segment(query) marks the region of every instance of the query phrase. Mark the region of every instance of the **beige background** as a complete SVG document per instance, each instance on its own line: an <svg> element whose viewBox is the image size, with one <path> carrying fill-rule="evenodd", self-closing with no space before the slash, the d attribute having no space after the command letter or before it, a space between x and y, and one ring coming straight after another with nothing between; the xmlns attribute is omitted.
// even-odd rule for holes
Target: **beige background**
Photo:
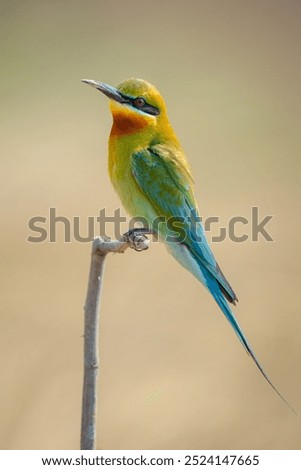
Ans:
<svg viewBox="0 0 301 470"><path fill-rule="evenodd" d="M101 371L98 444L100 449L281 449L298 449L301 441L300 314L300 36L301 2L294 0L104 1L6 1L1 2L1 224L1 359L0 444L2 449L78 449L81 399L83 310L89 264L90 244L64 243L61 229L56 243L28 243L27 219L36 215L47 216L50 206L66 217L80 216L84 235L87 218L105 206L109 215L120 205L107 177L106 148L111 119L106 98L79 82L81 78L94 78L114 85L131 76L144 78L157 85L167 101L170 118L189 157L196 182L196 191L202 214L220 216L222 226L234 215L249 217L251 206L259 206L261 215L275 215L268 227L275 241L235 243L228 239L212 248L241 300L235 311L255 351L272 380L300 414L297 418L288 410L258 372L208 293L156 243L147 253L111 256L107 263L101 315Z"/></svg>

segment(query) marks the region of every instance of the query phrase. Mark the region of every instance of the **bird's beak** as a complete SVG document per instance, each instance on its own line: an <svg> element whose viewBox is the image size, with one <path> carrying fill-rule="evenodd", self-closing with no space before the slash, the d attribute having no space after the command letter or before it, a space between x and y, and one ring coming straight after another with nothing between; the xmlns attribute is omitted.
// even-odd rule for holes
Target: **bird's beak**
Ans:
<svg viewBox="0 0 301 470"><path fill-rule="evenodd" d="M127 101L117 89L107 84L100 82L92 80L84 79L81 81L95 88L103 93L109 98L114 100L120 103L126 103Z"/></svg>

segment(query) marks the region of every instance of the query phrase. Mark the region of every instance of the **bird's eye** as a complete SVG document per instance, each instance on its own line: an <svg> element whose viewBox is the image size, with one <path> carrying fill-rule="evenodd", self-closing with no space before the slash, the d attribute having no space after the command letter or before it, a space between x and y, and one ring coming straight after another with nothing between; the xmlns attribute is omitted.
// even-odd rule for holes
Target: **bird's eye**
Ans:
<svg viewBox="0 0 301 470"><path fill-rule="evenodd" d="M137 98L133 101L133 102L136 107L141 108L146 104L145 100L143 99L145 98L139 97Z"/></svg>

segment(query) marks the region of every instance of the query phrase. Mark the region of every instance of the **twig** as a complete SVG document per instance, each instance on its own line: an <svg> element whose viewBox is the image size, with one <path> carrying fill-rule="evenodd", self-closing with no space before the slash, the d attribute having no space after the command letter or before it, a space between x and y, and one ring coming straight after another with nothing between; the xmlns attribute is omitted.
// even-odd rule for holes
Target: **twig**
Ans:
<svg viewBox="0 0 301 470"><path fill-rule="evenodd" d="M135 229L123 235L121 241L117 240L110 241L99 238L93 240L91 261L86 302L84 309L85 313L84 328L84 375L82 405L81 436L81 450L92 450L96 448L96 428L97 406L98 374L99 374L99 350L98 346L99 324L99 310L105 258L108 253L122 253L129 247L139 251L147 250L150 244L146 234L152 232L145 229Z"/></svg>

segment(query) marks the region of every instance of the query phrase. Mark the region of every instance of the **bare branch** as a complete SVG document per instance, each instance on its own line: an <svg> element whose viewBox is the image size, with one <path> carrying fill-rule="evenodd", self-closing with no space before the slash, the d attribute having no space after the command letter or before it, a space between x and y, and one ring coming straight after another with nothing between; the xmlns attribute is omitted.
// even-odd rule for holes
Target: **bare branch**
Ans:
<svg viewBox="0 0 301 470"><path fill-rule="evenodd" d="M96 428L97 406L98 374L99 374L99 347L98 343L99 329L99 310L105 258L108 253L122 253L128 248L132 248L137 251L142 251L149 248L149 241L145 233L153 233L145 229L135 229L123 235L122 240L108 240L100 238L96 238L93 242L89 277L86 301L84 309L85 313L84 328L84 375L82 405L81 436L81 450L92 450L96 448Z"/></svg>

